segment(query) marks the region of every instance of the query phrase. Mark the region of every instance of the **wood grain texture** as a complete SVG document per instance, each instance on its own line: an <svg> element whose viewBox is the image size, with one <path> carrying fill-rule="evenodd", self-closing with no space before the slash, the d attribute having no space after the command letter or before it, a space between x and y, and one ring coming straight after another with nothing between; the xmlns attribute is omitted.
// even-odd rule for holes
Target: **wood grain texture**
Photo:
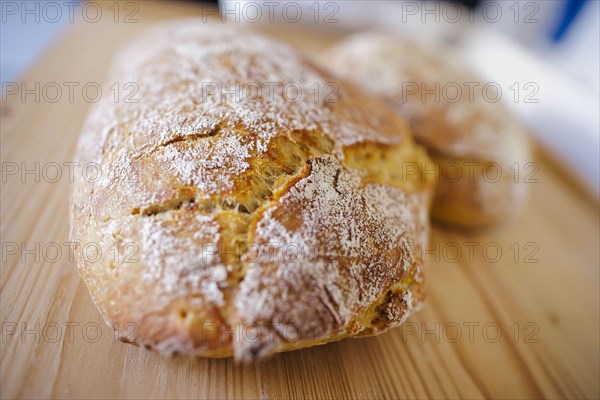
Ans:
<svg viewBox="0 0 600 400"><path fill-rule="evenodd" d="M57 103L11 96L1 103L1 154L4 173L9 165L33 169L39 162L41 175L38 183L33 175L3 177L1 199L2 268L0 278L0 314L2 325L0 384L2 398L445 398L600 398L599 244L600 238L598 204L583 195L550 165L544 154L537 158L539 183L532 183L532 197L526 214L493 231L470 234L435 228L427 256L428 300L424 309L401 327L379 337L345 341L276 356L267 362L240 366L230 360L212 360L178 356L169 358L116 341L96 310L68 253L68 198L70 186L65 163L71 161L80 128L91 104L78 97L72 103L65 94ZM72 25L21 79L30 86L52 82L103 82L111 56L123 40L161 18L198 14L202 9L189 3L165 7L163 3L141 2L136 24L116 24L108 18L96 24L80 21ZM336 40L272 27L268 32L312 52ZM54 175L48 166L52 161L62 166L63 176L56 182L48 182ZM63 252L57 259L52 250L58 246ZM502 253L495 261L498 248Z"/></svg>

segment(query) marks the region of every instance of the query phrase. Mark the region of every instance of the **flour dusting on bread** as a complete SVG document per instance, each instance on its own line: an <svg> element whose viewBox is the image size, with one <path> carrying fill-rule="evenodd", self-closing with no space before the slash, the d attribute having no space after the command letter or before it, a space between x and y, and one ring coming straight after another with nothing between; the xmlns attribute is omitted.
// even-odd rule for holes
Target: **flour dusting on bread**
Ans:
<svg viewBox="0 0 600 400"><path fill-rule="evenodd" d="M136 334L122 339L169 352L177 351L212 357L234 356L241 360L350 337L377 334L400 323L422 300L422 260L409 247L426 239L431 181L392 174L403 161L431 168L429 159L413 142L406 123L381 101L319 69L294 49L248 32L193 18L161 24L124 49L112 69L111 81L135 82L137 102L119 102L103 99L92 111L79 143L78 162L98 164L102 171L101 179L77 181L72 208L73 238L81 243L98 242L104 253L100 260L78 259L79 270L106 321L114 327L135 323ZM127 242L136 245L135 257L111 258L109 248L116 246L123 257ZM314 96L328 84L333 85L335 98ZM239 88L261 86L261 95L253 97Z"/></svg>

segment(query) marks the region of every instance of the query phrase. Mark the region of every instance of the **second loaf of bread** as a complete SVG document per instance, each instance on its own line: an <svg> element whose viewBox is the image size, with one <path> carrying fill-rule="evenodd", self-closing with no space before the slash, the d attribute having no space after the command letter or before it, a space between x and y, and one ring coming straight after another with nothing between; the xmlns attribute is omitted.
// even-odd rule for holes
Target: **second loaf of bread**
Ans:
<svg viewBox="0 0 600 400"><path fill-rule="evenodd" d="M494 86L482 82L468 67L453 59L453 54L446 50L429 48L387 33L367 32L351 36L335 46L323 58L323 64L337 74L386 99L398 113L409 121L416 140L426 148L439 168L432 212L434 218L444 223L471 228L491 226L518 214L523 208L527 195L526 176L533 171L530 161L529 142L524 128L500 102Z"/></svg>

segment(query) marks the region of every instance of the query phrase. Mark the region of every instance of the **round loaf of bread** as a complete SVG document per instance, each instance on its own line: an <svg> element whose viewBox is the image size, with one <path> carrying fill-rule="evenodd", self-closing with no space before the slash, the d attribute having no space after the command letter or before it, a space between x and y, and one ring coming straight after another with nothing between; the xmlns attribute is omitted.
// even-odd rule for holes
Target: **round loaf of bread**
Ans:
<svg viewBox="0 0 600 400"><path fill-rule="evenodd" d="M123 341L141 344L168 353L181 352L210 357L234 356L239 360L251 360L284 351L356 336L375 335L401 323L422 301L423 264L418 247L427 241L429 205L433 183L417 174L403 174L399 164L433 168L424 150L413 142L407 123L384 102L321 71L292 48L257 35L195 18L160 24L125 48L116 59L109 81L132 84L135 93L125 102L106 96L94 108L84 128L77 152L82 172L75 186L72 202L72 237L78 244L78 269L103 317Z"/></svg>
<svg viewBox="0 0 600 400"><path fill-rule="evenodd" d="M523 207L527 199L526 175L531 168L529 144L525 130L510 114L500 101L500 94L496 85L483 82L467 68L454 60L452 54L442 49L427 48L386 33L368 32L354 35L336 45L322 59L324 65L336 74L386 99L410 124L416 141L426 147L431 157L437 164L437 182L433 204L432 215L436 220L458 226L472 228L491 226L517 214Z"/></svg>

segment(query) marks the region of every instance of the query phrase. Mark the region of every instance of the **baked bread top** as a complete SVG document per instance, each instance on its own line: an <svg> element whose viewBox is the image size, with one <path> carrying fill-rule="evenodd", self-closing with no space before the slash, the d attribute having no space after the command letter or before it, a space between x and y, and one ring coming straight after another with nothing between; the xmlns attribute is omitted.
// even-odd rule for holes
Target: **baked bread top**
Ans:
<svg viewBox="0 0 600 400"><path fill-rule="evenodd" d="M123 49L115 61L109 80L133 88L132 103L105 96L94 108L83 130L77 152L80 165L101 174L76 181L72 204L72 236L81 248L99 248L99 258L78 251L78 268L106 322L119 332L122 339L169 352L183 352L216 357L234 355L239 359L251 359L277 352L356 335L375 334L401 322L421 300L422 262L414 246L426 241L431 183L418 173L404 174L402 163L431 169L430 160L413 141L406 123L383 102L315 67L294 49L254 34L196 18L160 24Z"/></svg>
<svg viewBox="0 0 600 400"><path fill-rule="evenodd" d="M526 131L501 103L500 98L508 94L499 92L495 82L485 82L456 59L457 55L446 49L420 45L388 33L372 31L353 35L335 46L324 57L323 63L342 77L386 98L402 116L409 121L416 139L431 152L441 156L469 160L494 161L506 166L518 161L527 161L529 153L525 141Z"/></svg>

